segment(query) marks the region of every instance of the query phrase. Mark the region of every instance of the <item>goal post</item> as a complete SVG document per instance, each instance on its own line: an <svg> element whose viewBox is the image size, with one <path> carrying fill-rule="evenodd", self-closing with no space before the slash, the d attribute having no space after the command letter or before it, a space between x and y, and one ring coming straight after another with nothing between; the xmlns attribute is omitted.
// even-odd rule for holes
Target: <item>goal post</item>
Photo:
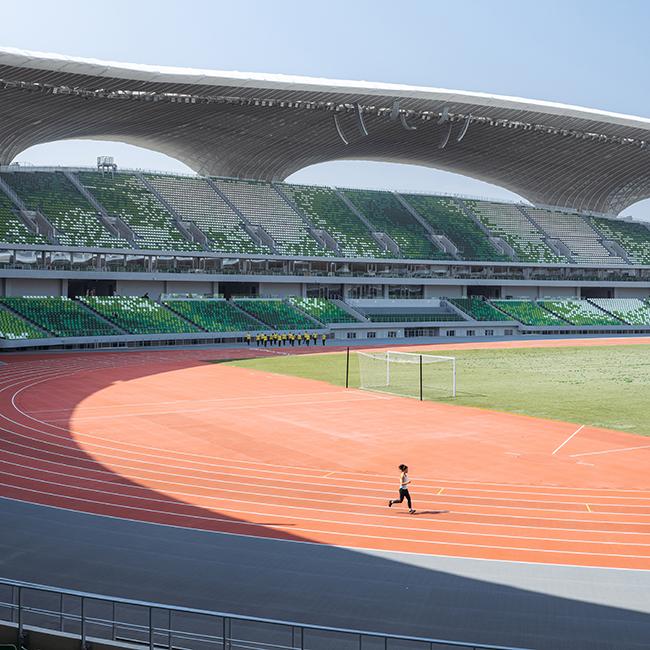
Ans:
<svg viewBox="0 0 650 650"><path fill-rule="evenodd" d="M359 385L361 389L386 392L423 399L427 398L456 397L457 388L456 371L456 357L446 356L386 350L387 351L357 351L359 370Z"/></svg>

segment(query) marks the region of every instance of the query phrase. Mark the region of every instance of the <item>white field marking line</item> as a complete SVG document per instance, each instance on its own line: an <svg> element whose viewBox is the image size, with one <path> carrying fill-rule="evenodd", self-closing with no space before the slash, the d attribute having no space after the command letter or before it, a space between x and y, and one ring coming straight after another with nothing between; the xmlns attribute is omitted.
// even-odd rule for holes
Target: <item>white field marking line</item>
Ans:
<svg viewBox="0 0 650 650"><path fill-rule="evenodd" d="M224 467L241 470L260 480L282 480L286 482L300 482L307 481L309 485L317 485L326 486L329 484L315 483L306 480L314 478L326 478L321 474L307 468L303 471L312 471L315 475L278 472L271 470L257 470L257 473L250 473L250 469L232 463L224 464L200 463L196 461L184 461L196 465L201 465L218 469L224 475L235 475L221 471ZM64 445L21 434L15 431L0 428L16 436L39 442L52 447L64 448L83 453L88 446L95 449L123 452L118 456L102 452L97 453L99 458L118 458L122 460L128 460L134 464L155 465L160 464L137 458L137 454L129 451L129 457L124 456L126 451L120 447L88 443L83 447L73 444ZM508 495L526 494L555 497L561 497L568 496L580 499L580 495L561 493L545 493L508 490L499 494ZM166 467L203 473L209 471L199 468L193 468L189 465L169 465L170 455L159 456L150 454L144 458L160 458L166 461ZM69 438L36 429L27 425L21 424L4 416L4 418L21 427L56 439L60 439L71 442ZM639 500L643 497L608 495L590 495L597 499ZM545 503L559 503L570 504L575 502L566 502L555 499L509 499L513 501L521 501ZM260 472L264 474L299 477L304 481L288 481L260 475ZM509 500L505 497L487 497L471 495L448 495L460 498L469 498L474 497L480 499ZM378 485L378 481L356 480L355 482ZM368 491L374 489L361 486L356 489ZM485 492L499 492L495 490L475 490ZM446 488L460 491L466 488ZM80 458L82 462L87 462L89 458ZM40 450L44 453L52 453L45 449ZM347 484L355 479L345 479ZM597 491L590 488L590 492ZM382 486L381 491L386 491ZM166 472L158 472L164 475Z"/></svg>
<svg viewBox="0 0 650 650"><path fill-rule="evenodd" d="M363 523L355 521L334 520L272 512L261 512L235 508L221 507L212 511L209 506L202 506L181 502L172 502L168 499L162 499L125 495L119 493L90 488L80 488L40 479L24 479L33 483L42 483L49 487L64 487L75 493L92 493L110 496L118 496L122 499L129 499L135 502L143 502L170 505L169 509L152 511L172 516L185 515L173 508L195 508L215 514L232 513L238 516L270 517L283 516L291 521L306 522L316 522L320 524L335 524L339 526L411 531L421 533L434 533L455 536L471 536L551 542L644 547L650 548L650 543L634 542L584 540L497 533L485 533L422 527L418 528L395 524L396 518L390 515L380 516L382 520L392 519L393 525L378 523ZM279 509L301 510L357 517L361 514L354 512L304 508L284 505ZM247 503L253 506L270 505L266 502L250 502L233 499L224 499L224 501ZM121 503L107 500L99 502L107 506L116 508L127 507ZM0 486L21 490L26 488L13 484L5 484L0 481ZM76 499L74 494L47 493L66 498ZM6 474L19 478L24 478L17 474ZM367 514L361 516L378 517L375 515Z"/></svg>
<svg viewBox="0 0 650 650"><path fill-rule="evenodd" d="M554 512L569 513L580 513L584 512L581 508L576 510L545 508L529 508L517 506L504 506L491 504L483 507L493 509L504 510L515 510L533 513L526 516L518 516L515 518L532 519L556 520L565 521L586 521L573 519L541 517L540 513ZM634 513L599 510L596 514L604 516L610 515L614 515L618 517L645 517L650 516L650 513ZM444 506L465 507L468 505L451 501L442 501L437 499L432 501L418 501L435 507ZM210 482L214 482L232 484L232 480L211 479ZM293 488L277 487L273 486L272 490L290 490L295 493L297 489ZM92 471L105 473L110 475L111 472L81 468L84 471ZM497 515L493 513L482 513L481 516L511 516L509 515ZM326 494L326 492L316 491L306 491L317 495ZM599 522L602 523L610 523L623 525L627 522ZM343 496L342 493L327 493L338 497ZM253 487L261 487L255 484L239 483L242 485L250 485ZM70 465L63 464L67 467L79 470L80 468ZM481 508L481 504L471 503L470 504ZM157 479L153 479L154 482L165 482ZM267 495L273 499L273 492ZM137 480L147 480L144 477ZM64 454L55 454L64 457ZM101 466L100 462L96 464ZM581 501L578 505L582 505ZM42 460L37 458L37 461Z"/></svg>
<svg viewBox="0 0 650 650"><path fill-rule="evenodd" d="M454 510L457 515L469 515L477 517L490 517L502 519L515 519L588 523L621 526L650 526L650 522L636 522L586 519L581 518L541 517L537 514L531 515L496 514L463 510ZM286 496L279 494L248 492L237 490L241 494L247 494L275 498L295 498L296 488L275 487L274 490L291 491L290 495ZM146 484L133 484L134 480L146 480L140 477L131 477L118 475L131 483L130 488L139 488L149 490L155 489ZM155 483L161 483L167 485L186 487L202 487L195 484L178 483L157 479L148 479ZM125 484L89 477L83 477L83 480L94 482L105 483L115 486L121 486ZM34 464L27 465L1 460L2 463L20 467L29 470L34 470ZM39 468L39 472L53 473L59 476L67 476L79 479L78 473L72 475ZM115 476L115 474L109 471L94 469L85 469L82 471ZM72 470L78 470L79 468L67 464L54 461L45 461L50 464L63 466ZM434 501L419 501L419 503L434 505L449 505L449 502ZM299 500L331 503L332 499L313 499L305 497ZM378 508L385 509L385 505L380 506L364 503L364 508ZM213 482L224 483L232 486L232 480L224 480L214 479ZM500 525L488 523L463 521L465 523L479 525ZM342 496L338 493L324 492L311 492L320 495L330 494L336 496ZM364 497L385 503L385 497ZM257 487L263 487L255 484L239 483L238 485ZM219 488L203 487L206 491L219 491ZM19 453L5 451L1 453L16 455L23 458ZM598 515L617 514L619 513L597 512ZM512 525L516 527L537 528L533 526ZM574 511L562 510L558 512L583 512L579 510ZM644 534L633 531L624 534ZM454 504L458 507L467 507L463 504ZM592 532L612 532L596 530ZM613 531L623 533L625 531ZM558 528L559 531L565 528ZM457 520L448 520L452 522Z"/></svg>
<svg viewBox="0 0 650 650"><path fill-rule="evenodd" d="M54 505L45 504L14 497L2 496L0 499L36 507L68 512L74 512L87 516L108 519L121 522L123 521L143 526L159 526L179 530L196 530L209 534L260 540L265 539L275 542L316 546L329 546L357 552L361 550L377 553L390 553L394 555L462 559L471 559L477 562L484 563L513 564L531 566L539 566L568 567L580 569L613 572L647 572L647 569L640 568L616 567L582 564L577 565L565 563L517 560L512 559L504 560L496 558L488 558L465 555L460 556L410 551L392 551L380 548L362 547L332 543L327 543L303 539L287 539L275 537L215 530L206 528L181 526L182 525L160 522L156 522L112 515Z"/></svg>
<svg viewBox="0 0 650 650"><path fill-rule="evenodd" d="M571 455L572 458L577 457L590 456L621 452L650 448L650 445L642 445L640 446L631 447L623 448L617 448L608 450L593 452L588 452L576 454Z"/></svg>
<svg viewBox="0 0 650 650"><path fill-rule="evenodd" d="M87 469L83 464L88 464L106 467L107 459L116 459L128 462L132 465L110 462L110 468L116 468L143 472L165 477L170 476L214 482L218 480L210 476L202 478L195 475L199 473L209 474L208 470L196 469L191 473L178 474L157 469L147 469L141 465L155 465L158 469L161 464L142 460L126 459L124 455L99 454L95 457L86 456L80 448L54 443L44 442L44 445L75 451L79 454L76 459L81 469ZM504 501L513 503L571 505L581 504L585 501L564 501L556 499L514 499L508 495L503 497L471 495L455 495L448 494L447 498L481 501ZM303 486L304 492L321 492L310 488L317 487L337 488L336 484L307 481L306 477L298 475L299 480L260 476L249 473L249 477L255 480ZM12 445L39 452L47 456L55 456L70 459L70 454L54 452L41 447L35 447L17 442L10 442ZM635 504L603 503L598 505L605 507L614 506L625 508L650 508L650 504ZM389 488L356 487L358 491L381 493L385 494ZM28 436L0 427L0 431L5 431L15 436L34 442L43 442ZM220 471L220 476L231 476L238 480L242 474ZM528 509L534 511L540 511L546 508L527 508L523 506L513 506L512 509ZM190 471L187 467L167 464L168 468ZM345 496L347 487L341 487L339 492L331 493L340 496ZM437 496L437 493L421 492L425 496ZM639 500L635 497L619 497L628 500ZM574 498L579 498L583 495L567 495ZM37 460L48 462L47 458L37 458ZM592 495L592 502L599 496ZM238 469L233 464L230 469ZM506 506L491 505L501 508ZM607 496L603 498L620 498ZM269 486L275 488L280 486Z"/></svg>
<svg viewBox="0 0 650 650"><path fill-rule="evenodd" d="M456 547L485 548L497 550L507 550L537 553L549 553L585 556L614 557L649 560L650 556L640 555L601 553L582 551L541 549L522 547L501 546L427 540L414 540L410 538L398 538L361 534L352 534L327 530L300 528L278 524L269 524L254 522L241 522L223 518L192 515L174 514L173 517L184 519L206 520L238 526L261 527L268 530L281 530L290 533L312 533L363 539L377 539L390 542L405 542L422 545L438 545ZM94 500L77 497L66 496L32 489L14 487L13 489L25 492L35 493L60 500L68 500L91 504L115 509L132 510L156 514L171 515L169 513L133 506L117 506ZM264 513L260 516L268 517L268 513ZM121 519L118 515L115 519Z"/></svg>
<svg viewBox="0 0 650 650"><path fill-rule="evenodd" d="M131 461L132 465L127 465L111 462L109 467L152 473L158 476L170 476L194 479L200 478L192 474L179 474L163 471L159 469L146 469L137 465L153 465L159 468L161 464L142 460L134 460L126 458L122 455L99 454L95 457L84 457L82 453L76 460L81 464L86 463L106 467L106 459L114 459ZM446 498L495 501L504 501L514 503L570 505L584 504L584 501L563 501L555 499L514 499L510 497L501 497L470 495L446 495ZM338 486L328 483L306 481L304 477L299 476L302 480L261 477L249 474L250 477L262 481L275 481L279 483L298 485L308 488L315 486L332 488ZM69 459L71 455L50 451L45 449L14 442L9 444L39 452L46 455L64 457ZM598 504L605 507L614 506L625 508L650 508L650 504L613 504ZM356 487L358 491L381 493L385 494L390 490L386 486L382 489L363 487ZM79 452L79 448L53 443L44 443L50 446L72 450ZM0 431L6 431L13 435L35 441L35 439L0 427ZM554 510L545 508L528 508L521 506L512 506L511 509L527 509L533 511ZM237 479L241 474L220 471L220 476L231 476ZM347 487L341 487L339 492L331 493L340 496L346 496ZM174 469L187 470L187 467L166 464L166 466ZM194 469L195 473L209 474L208 470ZM437 496L437 493L423 492L424 496ZM205 481L212 482L219 480L206 476ZM487 507L504 508L508 506L491 505ZM307 492L320 492L317 490L303 489ZM633 497L621 497L629 500ZM47 462L47 459L38 459ZM237 469L236 465L231 468Z"/></svg>
<svg viewBox="0 0 650 650"><path fill-rule="evenodd" d="M582 425L577 429L553 451L551 455L554 455L561 449L575 436L583 429L585 425Z"/></svg>
<svg viewBox="0 0 650 650"><path fill-rule="evenodd" d="M18 393L25 389L52 379L57 377L47 377L24 387L17 391L12 398L14 409L26 417L43 425L80 436L84 436L101 440L106 440L104 437L74 432L68 429L47 423L31 416L17 407L14 400ZM518 484L475 481L466 481L462 484L475 485L490 485L494 486L519 487L539 488L541 486ZM300 469L304 471L319 471L299 467L265 463L254 463L250 461L237 461L249 464L254 464L280 468ZM604 491L647 494L648 490L605 488L599 488ZM48 433L17 422L5 416L0 413L0 416L7 420L24 428L29 429L54 437L55 434ZM451 483L457 486L460 482L441 479L423 479L418 482L429 481L440 483ZM142 445L138 445L129 443L124 444L145 449L154 449L164 451L164 449ZM576 487L568 489L583 491L593 491L595 488L588 488ZM370 483L377 482L359 479L345 479L359 482ZM77 371L86 370L100 370L94 367L78 369ZM350 472L336 470L337 473L346 474ZM199 454L184 454L188 455L206 457ZM387 477L387 475L374 475L378 477ZM564 489L559 487L554 489Z"/></svg>
<svg viewBox="0 0 650 650"><path fill-rule="evenodd" d="M450 519L436 517L433 523L441 522L466 526L482 526L553 531L618 535L650 535L650 528L646 532L543 526L537 526L517 524L478 522L462 519ZM202 498L224 501L230 501L263 505L269 502L256 502L243 499L232 499L224 496L229 491L220 491L214 488L206 488L213 492L218 492L217 496L205 495L169 490L158 493L162 495L198 496ZM289 500L295 500L301 502L333 504L332 499L323 499L303 498L290 495L270 495L269 493L244 491L238 489L237 494ZM83 482L100 483L129 490L154 491L150 486L130 483L122 483L100 479L90 478L83 478ZM306 507L302 508L306 510L310 510L348 514L365 517L374 516L389 517L394 515L374 515L370 513L356 512L352 513L343 511ZM80 480L78 475L71 474L38 468L39 473L53 474L58 477L65 477ZM34 467L4 460L0 460L0 464L13 466L22 469L34 471ZM377 505L364 503L362 508L386 511L386 505ZM626 526L633 525L650 527L650 523L616 522L615 525ZM600 523L609 524L613 522L601 522L592 520L568 519L562 521L575 521L587 523ZM482 514L482 516L491 516L503 518L514 518L508 515L488 515ZM538 521L555 520L552 518L545 518L527 517ZM27 480L31 479L24 474L6 474L16 476ZM83 483L76 483L69 487L84 489ZM457 511L457 515L473 515L476 513ZM197 487L191 485L175 484L185 487ZM186 502L182 505L197 505L190 502Z"/></svg>

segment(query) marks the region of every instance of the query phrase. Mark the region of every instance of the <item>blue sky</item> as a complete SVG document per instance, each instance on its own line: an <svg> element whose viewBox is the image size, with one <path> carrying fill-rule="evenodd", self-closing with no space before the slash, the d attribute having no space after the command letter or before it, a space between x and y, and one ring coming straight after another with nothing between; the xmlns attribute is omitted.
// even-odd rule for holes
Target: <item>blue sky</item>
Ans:
<svg viewBox="0 0 650 650"><path fill-rule="evenodd" d="M329 0L325 2L282 0L153 0L94 2L71 0L1 0L0 45L120 61L244 71L271 72L413 84L496 93L555 101L650 117L650 89L646 83L650 54L647 26L650 22L650 3L646 0L620 0L616 3L599 0L466 0L451 3L437 0L412 0L406 3L384 0ZM506 190L452 174L410 166L363 162L331 162L300 171L289 179L302 182L463 193L495 197L515 197ZM116 143L94 142L61 142L35 147L23 153L19 159L37 164L93 164L97 154L114 155L121 166L188 171L182 164L162 155ZM650 220L650 200L625 211Z"/></svg>

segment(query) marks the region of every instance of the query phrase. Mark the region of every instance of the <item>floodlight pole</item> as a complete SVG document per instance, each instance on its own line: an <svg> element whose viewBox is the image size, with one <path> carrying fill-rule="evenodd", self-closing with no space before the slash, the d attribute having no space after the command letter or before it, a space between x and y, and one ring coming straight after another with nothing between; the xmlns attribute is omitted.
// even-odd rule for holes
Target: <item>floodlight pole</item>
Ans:
<svg viewBox="0 0 650 650"><path fill-rule="evenodd" d="M419 360L419 369L420 391L420 401L424 400L423 399L423 357L424 356L420 355Z"/></svg>

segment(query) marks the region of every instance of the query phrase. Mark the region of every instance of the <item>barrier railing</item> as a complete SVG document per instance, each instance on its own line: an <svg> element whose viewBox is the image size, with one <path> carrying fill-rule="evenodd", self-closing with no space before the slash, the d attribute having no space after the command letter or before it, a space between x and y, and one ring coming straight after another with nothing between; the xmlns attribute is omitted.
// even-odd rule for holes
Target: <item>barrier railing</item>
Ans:
<svg viewBox="0 0 650 650"><path fill-rule="evenodd" d="M10 580L0 579L0 626L3 622L17 625L19 646L25 643L30 630L49 631L79 638L84 649L92 643L117 642L140 645L150 650L180 648L191 650L341 650L447 650L455 649L474 650L526 650L521 648L390 634L361 630L319 626L295 622L262 618L121 598Z"/></svg>

